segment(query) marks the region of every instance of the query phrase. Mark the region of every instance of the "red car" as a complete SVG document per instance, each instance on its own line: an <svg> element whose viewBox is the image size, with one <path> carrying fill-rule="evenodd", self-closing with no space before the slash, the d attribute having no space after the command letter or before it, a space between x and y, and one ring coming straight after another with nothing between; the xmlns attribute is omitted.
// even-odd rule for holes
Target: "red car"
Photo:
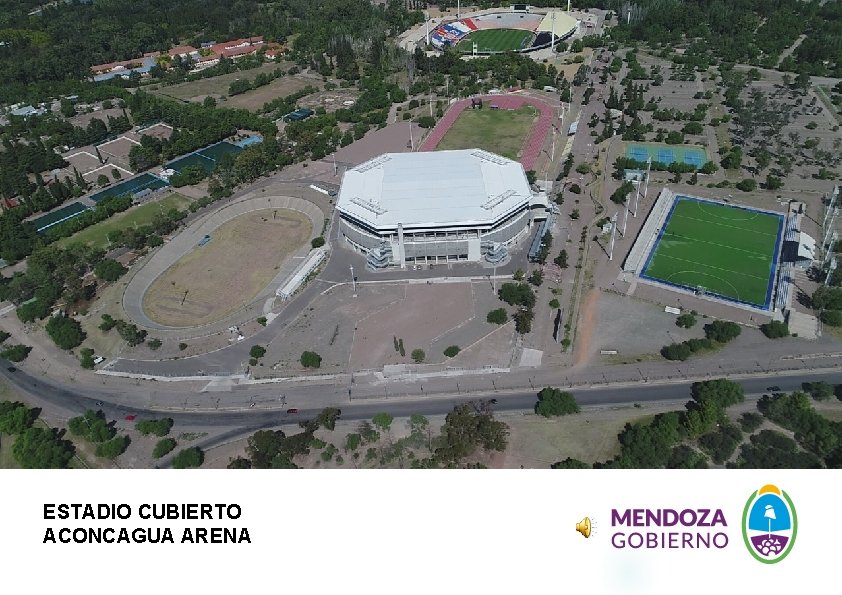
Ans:
<svg viewBox="0 0 842 595"><path fill-rule="evenodd" d="M286 411L287 414L296 414L298 413L298 409L296 408L291 408Z"/></svg>
<svg viewBox="0 0 842 595"><path fill-rule="evenodd" d="M135 420L137 416L135 415L129 415L125 416L125 418L126 421L133 421Z"/></svg>

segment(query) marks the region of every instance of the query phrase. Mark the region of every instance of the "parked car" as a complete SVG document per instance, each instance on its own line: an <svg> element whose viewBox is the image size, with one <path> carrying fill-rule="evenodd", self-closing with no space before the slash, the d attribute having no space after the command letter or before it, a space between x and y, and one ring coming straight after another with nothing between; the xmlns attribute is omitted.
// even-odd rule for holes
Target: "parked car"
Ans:
<svg viewBox="0 0 842 595"><path fill-rule="evenodd" d="M778 393L782 392L781 387L777 386L771 386L766 388L766 390L773 393Z"/></svg>
<svg viewBox="0 0 842 595"><path fill-rule="evenodd" d="M125 418L126 421L133 421L135 420L137 416L135 415L126 415Z"/></svg>

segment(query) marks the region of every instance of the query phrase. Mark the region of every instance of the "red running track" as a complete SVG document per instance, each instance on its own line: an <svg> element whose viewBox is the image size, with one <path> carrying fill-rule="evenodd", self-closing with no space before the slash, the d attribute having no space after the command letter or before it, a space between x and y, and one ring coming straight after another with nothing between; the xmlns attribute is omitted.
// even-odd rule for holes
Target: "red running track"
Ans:
<svg viewBox="0 0 842 595"><path fill-rule="evenodd" d="M501 95L480 96L484 104L483 109L488 109L491 105L495 105L500 109L517 109L525 105L530 105L539 110L540 114L538 121L534 124L521 152L521 163L526 171L533 169L542 149L546 137L550 130L554 115L554 111L551 106L540 100L525 96ZM421 146L420 151L434 151L461 113L471 104L471 99L466 99L453 104L447 112L430 133Z"/></svg>

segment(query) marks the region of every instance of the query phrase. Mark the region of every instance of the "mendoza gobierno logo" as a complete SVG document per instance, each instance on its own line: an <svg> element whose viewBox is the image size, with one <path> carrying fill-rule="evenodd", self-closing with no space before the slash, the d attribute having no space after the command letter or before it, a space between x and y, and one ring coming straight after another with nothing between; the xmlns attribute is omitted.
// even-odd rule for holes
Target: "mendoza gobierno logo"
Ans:
<svg viewBox="0 0 842 595"><path fill-rule="evenodd" d="M787 493L774 485L768 484L751 494L744 508L742 520L742 532L745 545L754 558L762 563L771 564L782 561L790 552L795 542L797 531L797 515L792 501Z"/></svg>

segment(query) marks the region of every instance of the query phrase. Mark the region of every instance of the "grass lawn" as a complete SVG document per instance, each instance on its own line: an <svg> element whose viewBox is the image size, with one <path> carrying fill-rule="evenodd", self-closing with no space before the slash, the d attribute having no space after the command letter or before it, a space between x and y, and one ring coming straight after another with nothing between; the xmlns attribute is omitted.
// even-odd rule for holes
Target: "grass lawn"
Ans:
<svg viewBox="0 0 842 595"><path fill-rule="evenodd" d="M643 272L642 276L693 290L703 287L707 293L764 308L770 299L774 269L783 217L738 207L681 197L677 199Z"/></svg>
<svg viewBox="0 0 842 595"><path fill-rule="evenodd" d="M532 32L518 29L488 29L475 31L467 35L459 44L460 50L464 53L471 53L473 50L473 43L477 43L478 52L489 51L497 52L522 49L526 44L535 35Z"/></svg>
<svg viewBox="0 0 842 595"><path fill-rule="evenodd" d="M106 248L108 244L107 235L111 231L150 224L156 214L174 207L183 208L191 202L189 198L177 193L173 193L160 200L143 204L139 206L133 207L106 220L84 229L73 235L59 241L59 245L65 247L71 244L85 243L100 248Z"/></svg>
<svg viewBox="0 0 842 595"><path fill-rule="evenodd" d="M437 147L438 150L446 150L480 148L503 156L516 161L538 113L533 106L524 106L516 110L491 110L486 107L477 110L467 109L462 112Z"/></svg>

